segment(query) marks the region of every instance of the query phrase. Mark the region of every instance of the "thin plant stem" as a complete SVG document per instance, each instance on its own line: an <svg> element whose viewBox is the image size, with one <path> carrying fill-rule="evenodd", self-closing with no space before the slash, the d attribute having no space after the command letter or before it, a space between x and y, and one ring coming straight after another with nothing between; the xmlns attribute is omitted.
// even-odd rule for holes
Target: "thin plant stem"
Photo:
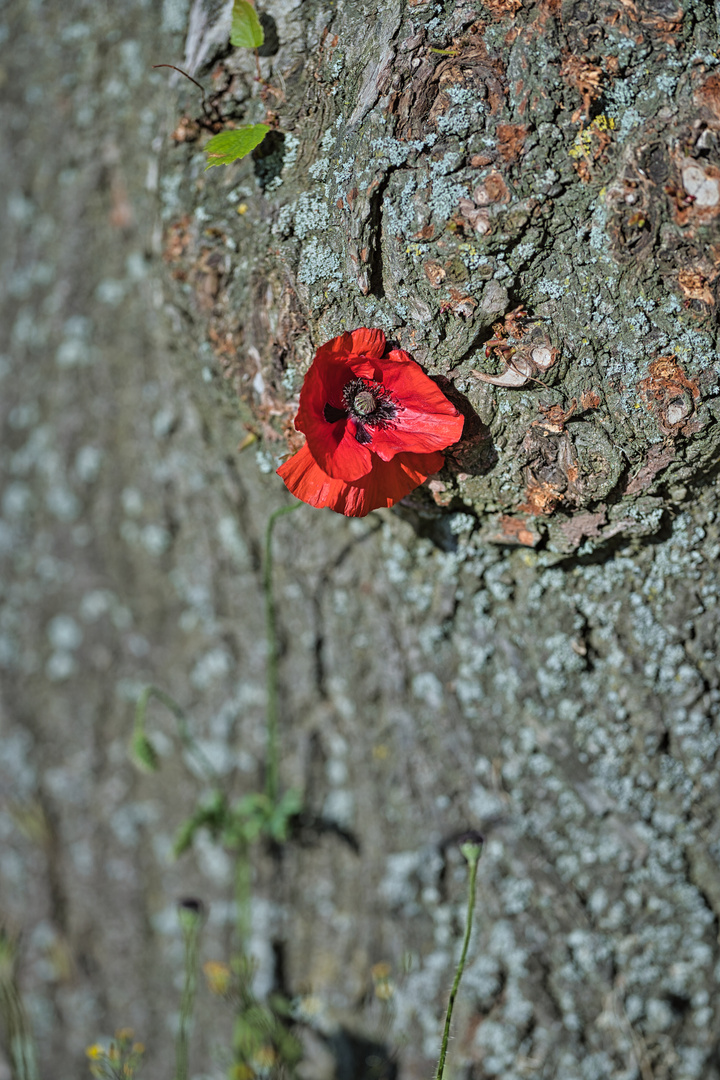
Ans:
<svg viewBox="0 0 720 1080"><path fill-rule="evenodd" d="M201 90L202 98L202 107L207 119L213 122L222 122L222 116L217 106L213 103L208 103L204 89L200 83L190 75L182 69L172 64L154 64L152 68L169 68L176 71L188 79Z"/></svg>
<svg viewBox="0 0 720 1080"><path fill-rule="evenodd" d="M176 1045L176 1061L175 1080L188 1080L189 1072L189 1040L197 982L197 973L199 942L202 925L202 913L181 907L180 918L184 941L184 983Z"/></svg>
<svg viewBox="0 0 720 1080"><path fill-rule="evenodd" d="M251 869L249 848L247 841L242 841L238 849L236 857L235 882L236 921L236 929L238 941L238 954L245 957L251 932Z"/></svg>
<svg viewBox="0 0 720 1080"><path fill-rule="evenodd" d="M217 773L209 760L197 744L190 733L187 717L180 705L169 695L157 686L149 685L143 691L138 701L136 709L134 729L134 736L145 736L146 715L150 700L154 698L166 707L176 720L178 735L181 742L190 755L195 758L208 781L213 784L217 785Z"/></svg>
<svg viewBox="0 0 720 1080"><path fill-rule="evenodd" d="M265 604L265 618L267 649L267 711L266 715L267 731L266 774L265 792L272 805L276 805L278 789L278 720L279 706L278 683L278 666L279 654L277 636L276 614L272 586L273 568L272 539L275 523L281 517L297 509L303 503L297 502L276 510L271 514L266 528L263 585Z"/></svg>
<svg viewBox="0 0 720 1080"><path fill-rule="evenodd" d="M448 1003L439 1061L435 1080L444 1080L445 1065L453 1011L466 960L472 929L475 900L477 874L480 857L482 853L482 840L478 842L468 842L461 845L461 850L468 863L469 869L467 911L465 932L461 954L457 967Z"/></svg>

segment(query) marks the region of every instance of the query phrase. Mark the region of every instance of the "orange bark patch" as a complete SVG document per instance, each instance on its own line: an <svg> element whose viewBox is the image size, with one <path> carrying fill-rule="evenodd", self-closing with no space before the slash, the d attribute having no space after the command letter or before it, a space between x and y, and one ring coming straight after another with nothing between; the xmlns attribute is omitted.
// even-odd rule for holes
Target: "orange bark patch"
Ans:
<svg viewBox="0 0 720 1080"><path fill-rule="evenodd" d="M563 494L551 484L531 477L525 492L526 502L518 506L518 511L535 516L549 516L563 498Z"/></svg>
<svg viewBox="0 0 720 1080"><path fill-rule="evenodd" d="M533 422L533 426L538 426L549 433L554 434L559 434L563 432L567 421L574 413L577 405L576 399L573 399L568 409L564 410L561 405L548 406L540 405L539 408L542 414L541 418Z"/></svg>
<svg viewBox="0 0 720 1080"><path fill-rule="evenodd" d="M540 539L540 535L534 530L528 527L529 523L525 520L507 515L502 515L500 519L501 533L495 537L496 542L518 543L524 546L535 547Z"/></svg>
<svg viewBox="0 0 720 1080"><path fill-rule="evenodd" d="M661 429L666 434L675 436L681 433L688 435L699 429L697 423L691 422L690 418L694 411L694 401L701 396L697 382L688 378L674 356L659 357L650 364L648 376L637 384L642 397L657 415Z"/></svg>
<svg viewBox="0 0 720 1080"><path fill-rule="evenodd" d="M696 105L707 110L714 121L720 122L720 73L714 73L708 77L702 85L695 91L694 98Z"/></svg>
<svg viewBox="0 0 720 1080"><path fill-rule="evenodd" d="M581 396L581 409L584 411L597 408L600 404L601 400L600 395L594 390L585 391L584 389Z"/></svg>
<svg viewBox="0 0 720 1080"><path fill-rule="evenodd" d="M586 59L567 53L560 69L560 75L582 95L582 107L577 109L572 116L572 122L577 122L582 114L588 119L592 102L598 98L602 91L602 68Z"/></svg>
<svg viewBox="0 0 720 1080"><path fill-rule="evenodd" d="M190 215L185 215L169 226L166 232L163 254L164 261L171 265L180 263L187 251L193 240ZM171 271L171 276L177 280L183 281L187 279L187 270L181 266L177 265Z"/></svg>
<svg viewBox="0 0 720 1080"><path fill-rule="evenodd" d="M522 6L522 0L482 0L483 5L495 19L500 19L508 16L513 17Z"/></svg>
<svg viewBox="0 0 720 1080"><path fill-rule="evenodd" d="M446 271L439 263L430 261L424 264L423 270L428 281L432 288L439 288L446 276Z"/></svg>
<svg viewBox="0 0 720 1080"><path fill-rule="evenodd" d="M637 494L650 486L657 474L661 472L675 459L675 446L656 445L651 447L647 458L639 470L628 482L624 494L629 495Z"/></svg>
<svg viewBox="0 0 720 1080"><path fill-rule="evenodd" d="M201 131L200 125L196 120L192 119L187 116L183 116L170 136L176 144L181 144L187 142L194 142L199 138Z"/></svg>
<svg viewBox="0 0 720 1080"><path fill-rule="evenodd" d="M494 170L485 179L473 192L473 200L477 206L482 206L494 203L506 203L510 201L510 193L506 183L500 173Z"/></svg>
<svg viewBox="0 0 720 1080"><path fill-rule="evenodd" d="M708 282L713 280L717 275L717 270L709 279L700 269L685 269L678 272L678 283L686 298L699 300L710 306L714 306L715 300Z"/></svg>
<svg viewBox="0 0 720 1080"><path fill-rule="evenodd" d="M497 128L498 150L503 160L509 163L517 161L523 152L524 143L528 130L526 125L498 124Z"/></svg>

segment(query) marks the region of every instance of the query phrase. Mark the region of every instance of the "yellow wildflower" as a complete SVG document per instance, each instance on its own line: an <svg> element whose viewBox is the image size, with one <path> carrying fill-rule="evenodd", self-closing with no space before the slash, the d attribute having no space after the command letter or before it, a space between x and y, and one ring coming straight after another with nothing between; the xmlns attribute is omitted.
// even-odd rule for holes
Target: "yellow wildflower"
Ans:
<svg viewBox="0 0 720 1080"><path fill-rule="evenodd" d="M247 1064L241 1063L234 1065L229 1074L229 1080L254 1080L255 1074Z"/></svg>
<svg viewBox="0 0 720 1080"><path fill-rule="evenodd" d="M226 964L216 961L208 961L203 965L203 969L208 987L211 993L218 995L224 995L229 989L231 978L231 973L230 968Z"/></svg>

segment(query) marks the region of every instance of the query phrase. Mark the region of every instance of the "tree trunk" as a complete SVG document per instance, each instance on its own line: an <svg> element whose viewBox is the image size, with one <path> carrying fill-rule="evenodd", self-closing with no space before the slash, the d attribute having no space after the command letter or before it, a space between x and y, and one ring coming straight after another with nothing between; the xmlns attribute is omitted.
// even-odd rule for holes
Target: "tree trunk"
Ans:
<svg viewBox="0 0 720 1080"><path fill-rule="evenodd" d="M209 905L202 959L226 959L234 924L231 861L204 837L175 864L166 859L177 828L205 789L187 774L163 714L152 712L161 772L140 778L125 760L134 702L143 685L157 683L188 709L196 736L237 797L262 784L265 748L261 544L269 512L287 501L274 467L299 437L292 427L301 381L319 344L348 328L378 327L413 355L465 412L465 432L442 473L396 508L355 521L305 507L277 526L275 587L282 644L281 785L302 790L305 828L256 864L252 925L258 993L279 987L302 1001L306 1078L388 1075L388 1056L404 1080L431 1076L462 926L466 872L453 838L470 827L485 834L474 936L450 1045L451 1065L464 1077L709 1080L720 1077L717 1001L720 830L718 821L718 390L716 297L720 256L720 92L715 11L701 2L574 3L268 0L262 57L227 48L227 5L196 2L190 12L185 61L230 123L272 121L276 128L250 160L206 172L197 90L181 81L171 110L161 92L168 72L147 74L150 63L180 62L182 5L165 2L161 16L140 4L53 14L10 3L9 87L17 153L2 166L12 232L4 253L12 340L2 370L7 452L0 551L10 581L0 647L2 682L5 922L22 935L20 981L47 1075L80 1075L84 1045L128 1023L147 1046L147 1077L169 1077L182 959L174 901L191 894ZM209 1076L231 1018L203 993L192 1048L195 1073ZM149 238L165 260L163 301ZM155 186L163 225L151 229Z"/></svg>

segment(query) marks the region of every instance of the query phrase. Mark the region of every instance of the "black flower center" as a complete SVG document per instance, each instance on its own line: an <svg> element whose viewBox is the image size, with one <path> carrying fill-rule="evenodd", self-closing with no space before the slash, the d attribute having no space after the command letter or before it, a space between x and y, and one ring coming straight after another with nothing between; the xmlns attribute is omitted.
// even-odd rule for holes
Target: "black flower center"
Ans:
<svg viewBox="0 0 720 1080"><path fill-rule="evenodd" d="M356 426L355 439L363 445L372 441L372 435L367 427L385 429L398 413L398 406L391 395L382 384L368 379L356 378L347 383L343 390L343 409L327 403L324 409L324 418L331 424L348 417L354 420Z"/></svg>

